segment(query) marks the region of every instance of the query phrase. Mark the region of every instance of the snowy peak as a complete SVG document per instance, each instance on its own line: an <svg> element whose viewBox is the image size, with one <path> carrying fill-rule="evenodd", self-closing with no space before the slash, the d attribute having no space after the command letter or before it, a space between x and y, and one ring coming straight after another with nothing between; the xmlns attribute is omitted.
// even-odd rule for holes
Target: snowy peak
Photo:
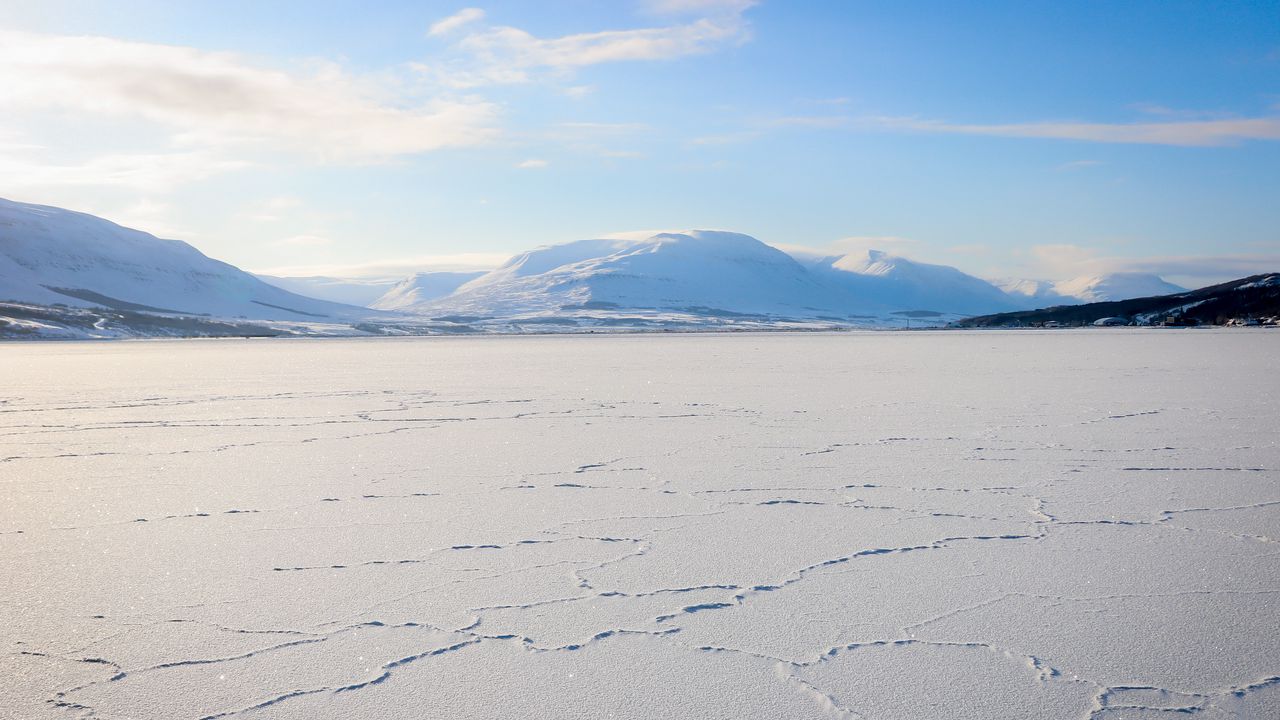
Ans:
<svg viewBox="0 0 1280 720"><path fill-rule="evenodd" d="M1096 302L1124 300L1142 297L1153 297L1183 292L1187 289L1167 282L1155 274L1131 272L1118 272L1096 276L1081 277L1054 284L1054 291L1062 296L1075 298L1081 302Z"/></svg>
<svg viewBox="0 0 1280 720"><path fill-rule="evenodd" d="M994 280L993 284L1005 291L1009 296L1021 302L1024 308L1036 308L1052 306L1123 300L1172 294L1186 291L1181 287L1170 283L1151 273L1117 272L1092 276L1083 276L1060 282L1014 278Z"/></svg>
<svg viewBox="0 0 1280 720"><path fill-rule="evenodd" d="M877 250L834 256L810 257L801 256L806 267L827 280L858 296L903 310L932 311L945 313L976 314L1011 309L1017 306L1002 290L983 280L949 266L918 262Z"/></svg>
<svg viewBox="0 0 1280 720"><path fill-rule="evenodd" d="M269 285L231 265L209 258L185 242L161 239L88 214L0 199L0 299L44 305L60 304L182 314L289 320L352 319L363 314L358 308L315 300Z"/></svg>
<svg viewBox="0 0 1280 720"><path fill-rule="evenodd" d="M853 303L840 291L821 282L787 254L748 235L724 231L692 230L633 236L591 239L543 247L516 256L503 266L460 287L452 296L413 307L415 311L499 315L557 311L580 307L685 310L692 308L787 317L841 314Z"/></svg>

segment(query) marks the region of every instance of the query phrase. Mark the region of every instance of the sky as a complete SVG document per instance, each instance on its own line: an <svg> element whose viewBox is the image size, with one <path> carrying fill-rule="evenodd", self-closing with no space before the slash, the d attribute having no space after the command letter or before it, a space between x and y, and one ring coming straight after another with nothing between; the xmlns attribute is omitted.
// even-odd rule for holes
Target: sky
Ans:
<svg viewBox="0 0 1280 720"><path fill-rule="evenodd" d="M990 277L1058 279L1110 271L1153 271L1189 287L1280 268L1280 2L959 0L549 0L509 2L222 0L0 0L0 197L80 210L195 245L207 254L251 270L291 275L396 276L419 270L493 267L511 254L542 245L641 229L711 228L741 231L774 245L841 253L873 248Z"/></svg>

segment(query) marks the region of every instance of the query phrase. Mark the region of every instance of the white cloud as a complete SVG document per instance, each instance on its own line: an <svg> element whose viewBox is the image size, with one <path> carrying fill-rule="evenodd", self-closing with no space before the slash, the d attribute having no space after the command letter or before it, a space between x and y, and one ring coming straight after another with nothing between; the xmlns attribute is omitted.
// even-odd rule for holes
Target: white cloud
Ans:
<svg viewBox="0 0 1280 720"><path fill-rule="evenodd" d="M514 167L521 169L538 169L547 167L549 163L545 160L541 159L530 158L519 163Z"/></svg>
<svg viewBox="0 0 1280 720"><path fill-rule="evenodd" d="M535 80L539 71L565 74L582 67L613 62L666 60L711 52L723 46L747 42L751 30L741 14L753 3L745 2L681 2L668 4L673 13L679 5L681 13L695 13L703 15L696 20L668 26L582 33L542 39L522 29L508 26L490 26L467 33L454 46L459 56L454 62L434 66L420 65L416 67L449 87L463 88L492 84L524 83Z"/></svg>
<svg viewBox="0 0 1280 720"><path fill-rule="evenodd" d="M384 80L353 76L333 65L323 65L304 75L255 66L233 54L99 37L41 35L0 30L0 104L7 114L50 111L142 120L173 128L175 142L207 147L256 143L272 151L287 150L321 161L368 162L450 147L481 144L492 138L496 106L476 99L430 99L411 105L388 100L392 92Z"/></svg>
<svg viewBox="0 0 1280 720"><path fill-rule="evenodd" d="M960 124L913 118L883 117L868 119L870 124L890 129L937 133L997 136L1001 137L1057 139L1107 143L1146 144L1178 146L1216 146L1231 145L1250 140L1280 140L1280 117L1265 117L1180 121L1116 123L1068 122L1042 122L1003 124Z"/></svg>
<svg viewBox="0 0 1280 720"><path fill-rule="evenodd" d="M1058 280L1114 272L1137 272L1152 273L1191 286L1199 286L1260 273L1280 271L1280 253L1274 252L1221 254L1217 255L1175 255L1121 256L1105 255L1097 248L1075 244L1033 245L1028 260L1018 271L1026 277L1050 278Z"/></svg>
<svg viewBox="0 0 1280 720"><path fill-rule="evenodd" d="M645 4L649 11L658 14L710 14L721 13L738 14L758 4L757 0L648 0Z"/></svg>
<svg viewBox="0 0 1280 720"><path fill-rule="evenodd" d="M100 156L81 163L57 164L22 155L6 155L0 152L0 175L3 179L2 189L6 192L67 186L91 186L116 187L136 191L160 194L167 193L178 186L230 171L249 167L252 163L219 157L204 151L145 154L112 154Z"/></svg>
<svg viewBox="0 0 1280 720"><path fill-rule="evenodd" d="M432 36L438 36L450 33L463 26L483 19L485 15L484 9L476 8L465 8L453 14L440 20L430 26L428 34Z"/></svg>

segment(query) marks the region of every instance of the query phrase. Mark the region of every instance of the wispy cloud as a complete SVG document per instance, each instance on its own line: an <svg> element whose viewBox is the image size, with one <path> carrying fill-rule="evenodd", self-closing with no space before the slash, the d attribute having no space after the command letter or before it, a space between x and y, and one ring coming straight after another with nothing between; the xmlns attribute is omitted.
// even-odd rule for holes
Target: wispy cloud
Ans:
<svg viewBox="0 0 1280 720"><path fill-rule="evenodd" d="M961 124L906 117L883 117L866 119L863 123L893 130L1022 138L1042 138L1107 143L1146 144L1178 146L1225 146L1253 140L1280 140L1280 117L1264 117L1200 120L1121 123L1070 122L1043 122L1000 124Z"/></svg>
<svg viewBox="0 0 1280 720"><path fill-rule="evenodd" d="M476 28L464 34L454 45L456 57L449 62L417 65L418 69L443 84L458 88L478 87L483 85L522 83L537 80L541 71L562 76L580 68L607 63L668 60L711 52L721 47L746 42L750 37L749 25L741 14L754 3L717 0L674 0L655 4L652 8L666 14L692 14L701 16L686 22L658 27L590 32L553 37L540 37L520 28L499 25ZM438 22L446 24L442 34L462 26L459 14ZM464 23L471 26L481 16L467 16Z"/></svg>
<svg viewBox="0 0 1280 720"><path fill-rule="evenodd" d="M515 167L519 169L540 169L548 166L548 161L542 159L530 158L518 163Z"/></svg>
<svg viewBox="0 0 1280 720"><path fill-rule="evenodd" d="M0 154L0 177L4 178L3 186L6 192L69 186L89 186L112 187L147 193L164 194L179 186L226 172L250 167L253 163L218 156L206 151L168 153L114 154L104 155L80 163L56 164L25 154Z"/></svg>
<svg viewBox="0 0 1280 720"><path fill-rule="evenodd" d="M757 0L647 0L645 6L651 13L672 15L685 14L704 14L727 13L735 14L740 13L758 4Z"/></svg>
<svg viewBox="0 0 1280 720"><path fill-rule="evenodd" d="M484 18L486 12L479 8L465 8L432 24L427 32L431 36L439 36L448 34L465 25L476 22Z"/></svg>
<svg viewBox="0 0 1280 720"><path fill-rule="evenodd" d="M1117 272L1137 272L1152 273L1168 278L1177 278L1186 283L1201 285L1266 272L1280 271L1280 252L1236 253L1209 255L1171 255L1125 256L1110 255L1094 247L1076 244L1049 244L1032 246L1029 251L1027 261L1020 270L1025 276L1058 279Z"/></svg>
<svg viewBox="0 0 1280 720"><path fill-rule="evenodd" d="M0 31L0 105L9 113L53 111L147 121L171 128L173 142L206 147L257 143L273 151L285 150L328 162L368 162L451 147L481 144L492 138L496 106L477 99L429 99L410 105L380 78L353 76L334 64L319 64L307 75L256 66L233 54L100 37L62 36Z"/></svg>

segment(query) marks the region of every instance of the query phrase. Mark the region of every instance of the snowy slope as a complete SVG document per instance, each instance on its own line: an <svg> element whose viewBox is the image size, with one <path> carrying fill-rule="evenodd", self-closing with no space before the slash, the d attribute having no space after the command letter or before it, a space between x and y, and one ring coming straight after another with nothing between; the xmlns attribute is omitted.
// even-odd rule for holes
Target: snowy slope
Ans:
<svg viewBox="0 0 1280 720"><path fill-rule="evenodd" d="M61 209L0 199L0 300L13 300L43 305L102 306L130 310L168 311L185 314L279 320L354 319L370 313L359 308L304 297L268 284L234 266L209 258L184 242L160 239L147 233L123 227L91 215Z"/></svg>
<svg viewBox="0 0 1280 720"><path fill-rule="evenodd" d="M351 278L320 276L307 276L297 277L275 276L255 273L255 276L269 284L303 296L361 307L369 307L397 284L400 280L389 278Z"/></svg>
<svg viewBox="0 0 1280 720"><path fill-rule="evenodd" d="M1152 297L1183 292L1187 289L1170 283L1153 274L1130 272L1119 272L1096 276L1081 277L1054 284L1054 290L1058 295L1075 298L1081 302L1098 302L1123 300L1142 297Z"/></svg>
<svg viewBox="0 0 1280 720"><path fill-rule="evenodd" d="M365 304L369 307L386 310L399 310L449 295L462 285L485 274L484 271L461 272L440 271L417 273L390 286L378 297Z"/></svg>
<svg viewBox="0 0 1280 720"><path fill-rule="evenodd" d="M1130 272L1117 272L1102 275L1084 276L1057 282L1013 278L993 280L992 284L1000 288L1026 309L1073 304L1125 300L1134 298L1158 296L1182 292L1187 289L1167 282L1155 274Z"/></svg>
<svg viewBox="0 0 1280 720"><path fill-rule="evenodd" d="M1017 278L999 278L990 280L991 284L1001 289L1022 307L1027 309L1060 304L1074 304L1081 302L1077 299L1061 296L1055 291L1053 281Z"/></svg>
<svg viewBox="0 0 1280 720"><path fill-rule="evenodd" d="M876 250L860 253L830 256L809 256L797 253L797 259L818 276L844 289L853 296L872 299L877 302L901 310L926 310L954 314L979 314L1013 309L1021 307L1003 291L986 281L964 273L954 267L917 262Z"/></svg>
<svg viewBox="0 0 1280 720"><path fill-rule="evenodd" d="M707 314L740 313L785 317L845 316L857 312L884 312L878 303L853 296L809 272L789 255L747 235L722 231L689 230L625 238L593 239L539 248L516 256L501 267L467 283L447 297L402 308L409 311L427 313L443 312L503 316L518 314L558 312L577 308L691 310Z"/></svg>

